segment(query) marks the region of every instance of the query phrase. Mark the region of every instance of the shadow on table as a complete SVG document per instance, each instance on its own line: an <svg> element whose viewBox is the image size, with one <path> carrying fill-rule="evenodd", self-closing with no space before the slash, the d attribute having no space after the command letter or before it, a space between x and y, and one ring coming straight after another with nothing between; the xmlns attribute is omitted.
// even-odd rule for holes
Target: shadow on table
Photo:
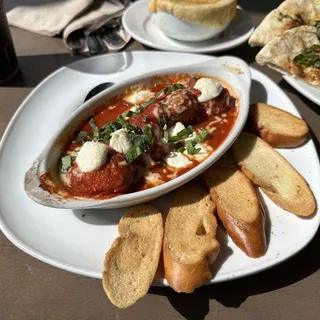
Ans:
<svg viewBox="0 0 320 320"><path fill-rule="evenodd" d="M261 273L240 279L222 283L200 287L191 294L179 294L168 288L155 287L150 289L149 293L167 296L168 300L179 313L187 319L204 319L209 312L209 303L211 299L215 299L220 303L227 307L238 308L248 297L279 289L297 282L311 275L320 269L320 259L318 259L320 248L320 229L317 234L308 246L295 256L283 263Z"/></svg>
<svg viewBox="0 0 320 320"><path fill-rule="evenodd" d="M106 61L105 55L99 55L91 57L79 56L73 56L67 53L65 54L40 55L30 56L22 56L17 59L19 59L20 71L16 77L0 85L0 87L34 87L36 86L49 75L60 68L65 66L69 69L82 73L98 75L105 75L122 71L126 69L131 65L133 60L132 53L128 51L122 51L116 55L110 54L108 57L108 64Z"/></svg>
<svg viewBox="0 0 320 320"><path fill-rule="evenodd" d="M22 56L18 57L20 69L20 72L11 80L1 84L0 87L26 87L31 88L36 86L45 78L53 72L62 67L70 63L78 60L83 57L74 57L67 53L65 54L36 55L30 56Z"/></svg>

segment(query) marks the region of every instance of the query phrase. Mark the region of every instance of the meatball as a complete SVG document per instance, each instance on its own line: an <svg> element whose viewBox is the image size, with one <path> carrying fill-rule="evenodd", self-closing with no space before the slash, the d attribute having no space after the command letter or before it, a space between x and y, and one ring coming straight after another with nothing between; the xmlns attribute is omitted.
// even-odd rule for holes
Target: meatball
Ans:
<svg viewBox="0 0 320 320"><path fill-rule="evenodd" d="M195 119L198 114L200 110L200 106L197 100L197 96L187 89L180 89L175 91L168 95L165 99L160 102L161 103L162 111L166 117L169 126L174 124L179 121L186 124Z"/></svg>
<svg viewBox="0 0 320 320"><path fill-rule="evenodd" d="M127 164L124 158L121 154L114 154L109 161L100 169L90 172L81 172L77 165L76 165L69 169L68 173L69 183L69 192L75 196L87 196L108 195L126 193L130 187L133 181L136 172L136 168L135 164Z"/></svg>
<svg viewBox="0 0 320 320"><path fill-rule="evenodd" d="M207 115L219 115L226 112L230 109L234 107L236 102L235 98L230 95L229 91L225 88L224 88L218 97L217 97L213 99L202 103L202 105L206 111Z"/></svg>

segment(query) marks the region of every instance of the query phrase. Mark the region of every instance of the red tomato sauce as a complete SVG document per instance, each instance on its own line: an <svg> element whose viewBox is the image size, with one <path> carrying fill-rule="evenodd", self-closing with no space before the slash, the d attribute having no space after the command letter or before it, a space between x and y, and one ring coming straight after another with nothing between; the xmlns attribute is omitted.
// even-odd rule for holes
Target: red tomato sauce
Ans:
<svg viewBox="0 0 320 320"><path fill-rule="evenodd" d="M212 130L211 134L204 142L212 148L209 154L211 154L219 147L229 134L235 124L238 114L238 107L233 107L218 116L213 115L192 125L194 130L206 128ZM114 182L118 179L116 175L106 177L105 174L110 175L110 169L107 164L93 174L84 174L83 181L87 187L83 189L81 185L78 189L82 191L76 193L77 196L90 197L100 199L109 198L122 193L117 191L113 193L109 191L107 192L99 192L95 195L87 196L86 192L102 189L103 180ZM123 95L105 104L97 114L93 118L96 124L100 128L110 122L115 121L118 116L133 106L123 100ZM159 176L161 183L167 182L185 173L202 162L192 161L191 165L186 168L175 168L171 167L160 161L148 167L148 171ZM128 190L123 192L126 193L147 189L155 186L155 184L151 184L142 177L137 176ZM190 76L185 75L167 79L166 84L156 84L146 89L156 93L171 84L177 83L184 79L190 79ZM77 150L82 145L78 143L70 142L65 149L64 154ZM91 134L92 130L90 124L86 123L79 131L85 131ZM69 186L65 189L72 194L74 190Z"/></svg>

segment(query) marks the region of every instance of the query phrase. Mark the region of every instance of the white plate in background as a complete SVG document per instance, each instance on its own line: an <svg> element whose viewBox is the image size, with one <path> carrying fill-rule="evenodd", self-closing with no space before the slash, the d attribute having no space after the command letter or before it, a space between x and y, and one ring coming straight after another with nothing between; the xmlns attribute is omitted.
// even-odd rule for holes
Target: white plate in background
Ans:
<svg viewBox="0 0 320 320"><path fill-rule="evenodd" d="M320 88L316 88L312 86L311 86L304 82L291 76L285 75L287 76L283 76L283 77L290 85L307 98L317 104L320 105Z"/></svg>
<svg viewBox="0 0 320 320"><path fill-rule="evenodd" d="M58 70L38 85L23 103L11 121L0 146L0 179L1 183L0 202L0 228L10 241L22 250L36 258L59 268L90 277L101 278L105 253L118 235L117 224L125 209L99 210L72 210L48 208L33 202L25 193L23 187L24 174L57 129L62 121L82 103L87 93L98 84L104 82L118 82L133 76L170 67L192 64L209 60L211 56L164 52L146 52L122 52L117 54L103 55L79 61ZM305 247L315 234L320 222L319 212L311 219L302 219L281 209L264 196L271 225L270 240L268 250L264 257L257 259L251 259L235 246L229 237L220 229L221 252L215 264L220 268L211 283L234 279L258 272L271 267L292 256ZM313 141L309 140L305 145L295 149L278 150L306 179L320 203L320 165ZM252 78L251 102L265 102L284 109L298 116L298 111L289 99L278 86L262 73L251 68ZM169 207L171 198L170 194L153 202L161 209ZM153 285L166 285L165 281L161 279Z"/></svg>
<svg viewBox="0 0 320 320"><path fill-rule="evenodd" d="M214 38L205 41L189 42L175 40L164 35L162 31L155 26L148 12L148 6L149 0L141 0L134 3L125 12L122 19L123 25L127 32L136 40L150 47L161 50L186 52L197 53L210 53L225 51L238 46L246 42L254 30L254 26L251 17L242 9L238 6L237 13L237 17L232 21L227 29L220 35Z"/></svg>

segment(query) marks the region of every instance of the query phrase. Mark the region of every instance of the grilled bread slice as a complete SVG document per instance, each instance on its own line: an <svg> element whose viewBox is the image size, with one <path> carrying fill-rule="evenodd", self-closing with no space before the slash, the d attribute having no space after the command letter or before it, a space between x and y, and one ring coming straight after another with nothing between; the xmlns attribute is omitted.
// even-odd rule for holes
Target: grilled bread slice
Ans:
<svg viewBox="0 0 320 320"><path fill-rule="evenodd" d="M159 210L154 206L146 204L135 206L130 208L120 220L118 228L120 235L113 243L105 258L103 276L103 286L106 293L111 302L116 306L120 308L125 308L132 305L146 294L155 276L159 262L160 255L162 250L163 236L163 219Z"/></svg>
<svg viewBox="0 0 320 320"><path fill-rule="evenodd" d="M242 132L232 147L233 156L244 174L255 184L261 187L262 191L273 201L282 208L287 210L300 216L309 216L315 211L316 203L312 192L303 177L289 164L287 160L283 157L268 144L258 137L250 133Z"/></svg>
<svg viewBox="0 0 320 320"><path fill-rule="evenodd" d="M174 197L173 202L166 220L163 249L165 276L169 284L175 291L189 293L193 292L195 288L199 287L207 280L211 279L213 275L211 268L219 252L220 246L216 239L217 225L217 221L214 215L215 209L215 205L210 199L209 194L200 187L193 185L186 185L174 191Z"/></svg>
<svg viewBox="0 0 320 320"><path fill-rule="evenodd" d="M251 105L248 121L249 127L252 132L259 135L261 138L273 147L296 147L302 144L308 138L308 127L305 121L287 112L272 106L262 103L258 103Z"/></svg>
<svg viewBox="0 0 320 320"><path fill-rule="evenodd" d="M253 185L247 177L238 170L229 168L210 168L204 174L205 179L211 196L217 207L217 213L227 232L237 246L248 256L254 258L258 258L262 256L266 253L266 249L265 214L261 206Z"/></svg>

